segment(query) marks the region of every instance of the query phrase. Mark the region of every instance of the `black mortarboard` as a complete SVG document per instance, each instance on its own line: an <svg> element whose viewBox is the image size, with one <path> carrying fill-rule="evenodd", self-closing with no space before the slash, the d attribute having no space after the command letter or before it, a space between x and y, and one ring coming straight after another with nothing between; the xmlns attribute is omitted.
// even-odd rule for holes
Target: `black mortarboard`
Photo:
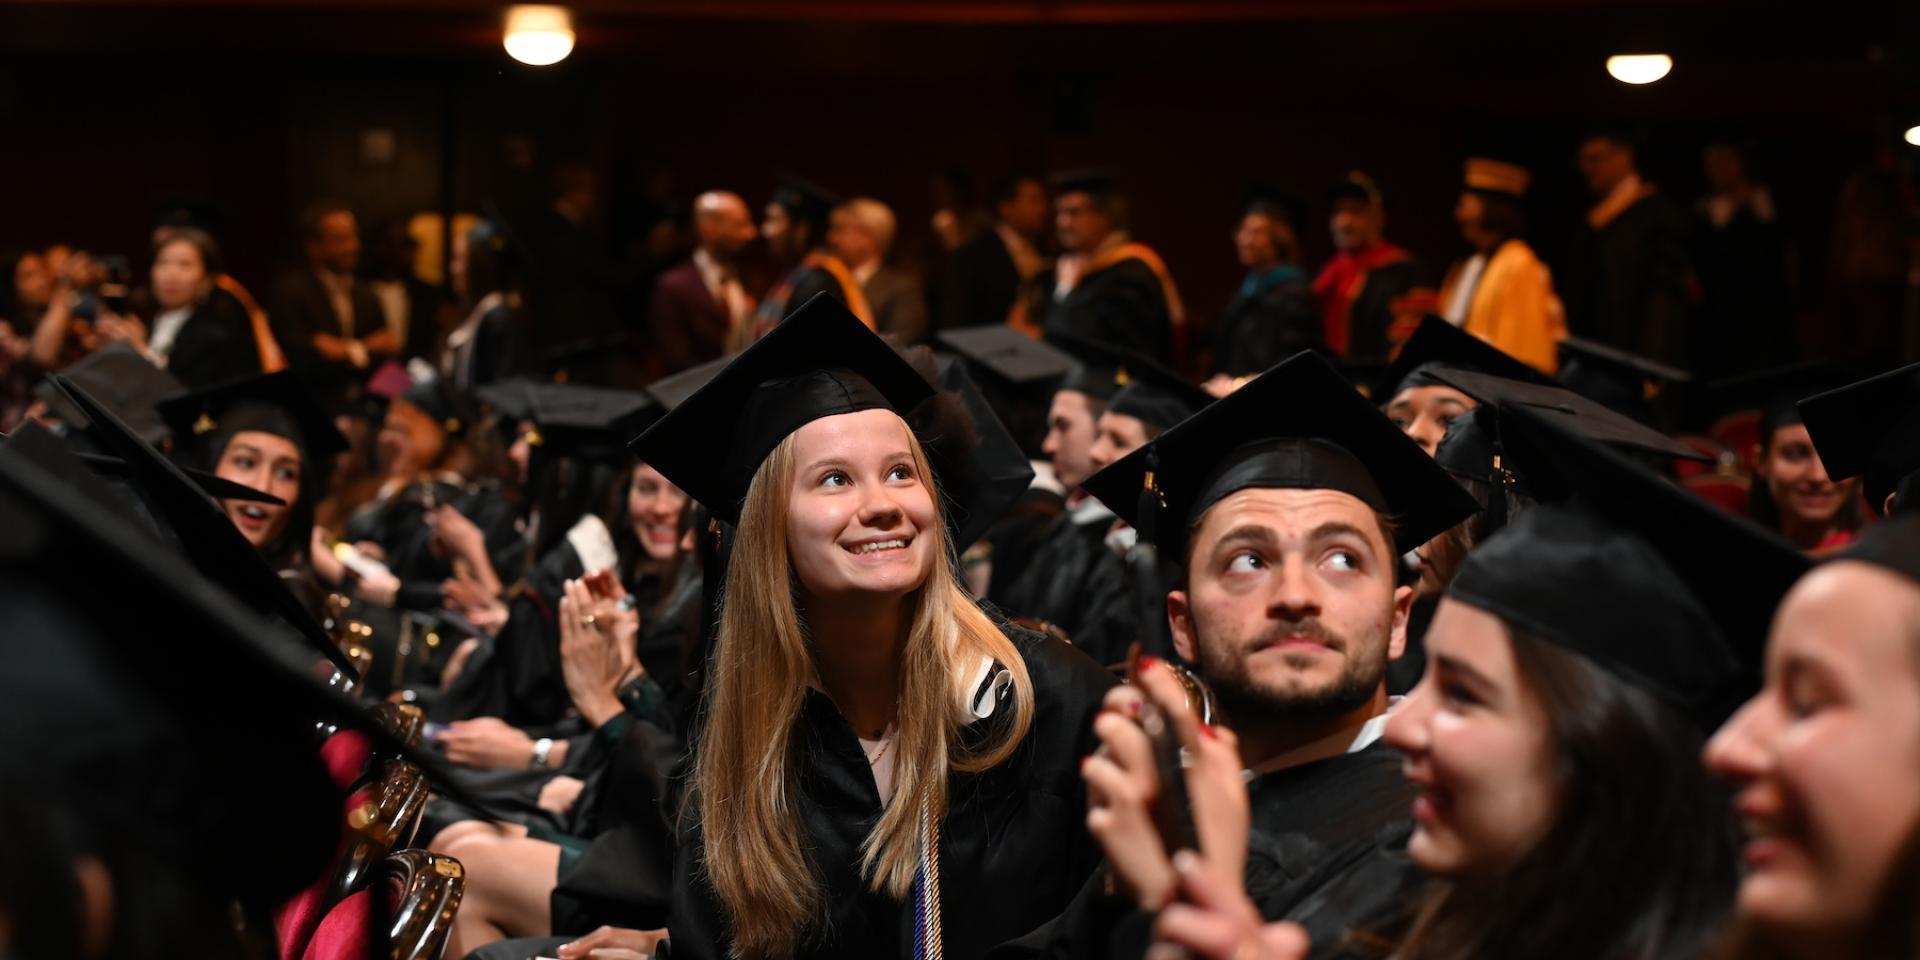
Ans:
<svg viewBox="0 0 1920 960"><path fill-rule="evenodd" d="M1834 557L1874 564L1904 576L1920 585L1920 514L1907 514L1868 526L1856 542Z"/></svg>
<svg viewBox="0 0 1920 960"><path fill-rule="evenodd" d="M726 522L737 523L740 507L756 471L774 448L801 426L824 417L872 409L890 409L904 416L936 391L898 353L829 294L817 294L765 337L743 351L705 385L631 442L633 452Z"/></svg>
<svg viewBox="0 0 1920 960"><path fill-rule="evenodd" d="M531 405L531 392L540 382L524 376L513 376L484 384L474 389L473 394L483 414L492 414L498 423L506 424L503 429L509 430L521 420L530 419Z"/></svg>
<svg viewBox="0 0 1920 960"><path fill-rule="evenodd" d="M167 437L167 426L154 411L157 404L182 392L184 388L176 379L147 360L129 344L113 343L96 350L61 371L113 411L147 443L157 445ZM50 384L44 382L35 388L36 395L46 403L53 414L74 431L85 430L90 421Z"/></svg>
<svg viewBox="0 0 1920 960"><path fill-rule="evenodd" d="M968 375L966 365L950 355L938 363L944 402L923 404L909 420L926 451L945 499L945 511L956 552L963 552L982 537L1029 488L1035 475L1024 453Z"/></svg>
<svg viewBox="0 0 1920 960"><path fill-rule="evenodd" d="M1351 171L1333 185L1328 194L1329 205L1344 200L1356 200L1374 205L1381 205L1382 195L1373 179L1362 171Z"/></svg>
<svg viewBox="0 0 1920 960"><path fill-rule="evenodd" d="M981 370L1014 384L1036 383L1062 376L1074 365L1074 358L1055 346L1027 335L1005 323L978 326L940 331L935 338L938 342L964 357L977 371Z"/></svg>
<svg viewBox="0 0 1920 960"><path fill-rule="evenodd" d="M1068 383L1084 383L1087 388L1082 391L1106 399L1108 411L1134 417L1155 428L1165 429L1185 419L1212 402L1214 397L1168 367L1135 351L1112 347L1088 339L1055 333L1053 342L1083 361L1081 370L1069 373ZM1112 389L1103 395L1095 391L1105 388L1105 382L1095 383L1095 379L1111 376ZM1080 389L1063 383L1062 389Z"/></svg>
<svg viewBox="0 0 1920 960"><path fill-rule="evenodd" d="M221 451L206 448L213 438L229 438L241 430L258 430L287 438L301 448L304 462L311 464L310 489L320 491L331 474L333 459L349 445L331 418L295 376L287 371L235 380L178 396L159 404L156 409L173 432L176 450L197 450L204 468L211 468Z"/></svg>
<svg viewBox="0 0 1920 960"><path fill-rule="evenodd" d="M149 842L219 892L276 903L313 882L335 854L342 824L342 800L320 761L315 724L338 723L368 735L382 754L400 755L449 784L445 762L399 743L379 722L314 677L305 653L175 556L71 478L86 471L55 444L0 451L0 607L9 613L0 635L0 743L0 779L63 803L81 821ZM102 584L111 586L112 602L100 602Z"/></svg>
<svg viewBox="0 0 1920 960"><path fill-rule="evenodd" d="M1690 446L1568 389L1540 382L1523 382L1486 373L1441 366L1429 369L1428 374L1434 381L1454 387L1482 404L1495 404L1503 409L1523 407L1554 419L1577 434L1619 448L1636 450L1660 456L1710 462L1709 458Z"/></svg>
<svg viewBox="0 0 1920 960"><path fill-rule="evenodd" d="M528 418L539 428L539 455L618 462L627 458L626 442L638 434L662 411L653 398L644 392L566 384L537 384L530 387Z"/></svg>
<svg viewBox="0 0 1920 960"><path fill-rule="evenodd" d="M1797 405L1801 400L1857 380L1858 376L1839 364L1823 360L1807 360L1722 379L1703 385L1703 401L1710 406L1715 416L1754 409L1761 413L1761 433L1763 442L1775 429L1802 421Z"/></svg>
<svg viewBox="0 0 1920 960"><path fill-rule="evenodd" d="M644 387L645 391L667 410L676 408L709 382L734 359L737 354L729 354L656 380Z"/></svg>
<svg viewBox="0 0 1920 960"><path fill-rule="evenodd" d="M1370 397L1380 406L1389 403L1398 392L1408 387L1434 385L1429 373L1431 366L1440 365L1483 373L1529 383L1551 382L1544 374L1442 318L1431 314L1425 316L1376 383Z"/></svg>
<svg viewBox="0 0 1920 960"><path fill-rule="evenodd" d="M253 606L258 613L280 617L347 677L359 678L348 659L273 568L208 497L174 464L143 442L112 414L60 373L50 378L89 419L106 453L122 459L127 465L129 481L155 519L167 527L195 568Z"/></svg>
<svg viewBox="0 0 1920 960"><path fill-rule="evenodd" d="M1394 523L1399 552L1413 549L1476 512L1474 500L1325 361L1305 351L1281 363L1088 479L1083 487L1166 550L1182 556L1188 532L1208 507L1231 493L1248 488L1331 489L1349 493ZM1142 518L1139 495L1150 479L1162 496L1157 518Z"/></svg>
<svg viewBox="0 0 1920 960"><path fill-rule="evenodd" d="M1088 168L1055 172L1049 178L1049 185L1055 195L1077 192L1084 192L1098 199L1103 200L1118 193L1118 183L1111 171L1100 168Z"/></svg>
<svg viewBox="0 0 1920 960"><path fill-rule="evenodd" d="M248 486L193 467L182 467L183 473L208 496L218 500L235 500L285 506L286 502L280 498ZM78 459L99 475L118 478L130 477L130 469L125 460L117 457L81 451L74 451Z"/></svg>
<svg viewBox="0 0 1920 960"><path fill-rule="evenodd" d="M446 377L434 376L416 377L400 398L421 411L436 422L449 436L461 436L475 419L471 404Z"/></svg>
<svg viewBox="0 0 1920 960"><path fill-rule="evenodd" d="M1435 461L1443 470L1459 479L1491 483L1500 470L1504 470L1515 485L1523 483L1521 472L1514 469L1501 441L1497 407L1490 405L1478 407L1452 420L1434 454Z"/></svg>
<svg viewBox="0 0 1920 960"><path fill-rule="evenodd" d="M1828 475L1837 479L1864 476L1863 491L1873 509L1881 511L1888 495L1900 490L1900 509L1912 509L1913 477L1920 468L1920 364L1913 364L1801 400L1798 407Z"/></svg>
<svg viewBox="0 0 1920 960"><path fill-rule="evenodd" d="M771 202L785 209L792 219L824 227L832 209L843 202L838 195L816 183L791 173L782 173L773 195Z"/></svg>
<svg viewBox="0 0 1920 960"><path fill-rule="evenodd" d="M1770 620L1779 600L1808 566L1808 560L1780 537L1720 509L1529 407L1501 411L1506 446L1522 449L1535 497L1567 507L1545 512L1535 507L1470 554L1450 588L1451 595L1501 616L1512 625L1590 657L1649 687L1710 724L1744 699L1758 673Z"/></svg>
<svg viewBox="0 0 1920 960"><path fill-rule="evenodd" d="M1559 342L1559 381L1570 389L1637 419L1648 419L1652 416L1651 403L1671 386L1689 384L1693 378L1687 371L1598 342L1576 337L1566 337Z"/></svg>

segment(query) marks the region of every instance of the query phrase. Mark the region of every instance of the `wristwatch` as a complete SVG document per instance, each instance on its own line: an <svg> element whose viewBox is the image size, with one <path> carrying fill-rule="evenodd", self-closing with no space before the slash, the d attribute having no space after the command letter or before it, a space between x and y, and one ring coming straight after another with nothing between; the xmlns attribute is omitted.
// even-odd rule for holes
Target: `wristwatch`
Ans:
<svg viewBox="0 0 1920 960"><path fill-rule="evenodd" d="M534 742L531 755L531 765L533 769L547 769L549 765L549 757L554 741L550 738L540 738Z"/></svg>

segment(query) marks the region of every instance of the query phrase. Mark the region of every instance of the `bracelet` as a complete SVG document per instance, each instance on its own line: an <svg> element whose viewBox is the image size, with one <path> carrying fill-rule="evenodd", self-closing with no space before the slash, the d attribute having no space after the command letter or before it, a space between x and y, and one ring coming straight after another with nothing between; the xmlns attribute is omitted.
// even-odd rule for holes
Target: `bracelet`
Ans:
<svg viewBox="0 0 1920 960"><path fill-rule="evenodd" d="M531 755L531 765L533 769L547 770L549 764L549 757L554 741L550 738L540 738L534 742Z"/></svg>

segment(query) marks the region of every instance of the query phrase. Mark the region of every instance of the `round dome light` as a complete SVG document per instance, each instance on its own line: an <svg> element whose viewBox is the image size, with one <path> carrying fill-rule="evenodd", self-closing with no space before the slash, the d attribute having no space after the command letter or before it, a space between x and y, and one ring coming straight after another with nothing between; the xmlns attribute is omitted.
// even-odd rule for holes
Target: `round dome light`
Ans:
<svg viewBox="0 0 1920 960"><path fill-rule="evenodd" d="M1627 54L1610 56L1606 62L1607 71L1615 79L1626 84L1641 85L1653 83L1667 76L1672 68L1673 62L1670 56L1663 54Z"/></svg>
<svg viewBox="0 0 1920 960"><path fill-rule="evenodd" d="M567 57L574 47L575 37L568 8L555 5L514 5L507 10L504 46L509 55L520 62L536 66L552 65Z"/></svg>

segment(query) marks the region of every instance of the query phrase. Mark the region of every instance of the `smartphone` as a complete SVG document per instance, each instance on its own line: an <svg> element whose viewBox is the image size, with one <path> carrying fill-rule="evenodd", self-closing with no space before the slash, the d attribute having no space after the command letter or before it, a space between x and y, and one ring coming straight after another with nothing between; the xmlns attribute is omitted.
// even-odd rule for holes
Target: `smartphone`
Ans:
<svg viewBox="0 0 1920 960"><path fill-rule="evenodd" d="M1153 820L1168 856L1181 849L1198 850L1198 845L1177 734L1172 723L1149 699L1144 705L1140 722L1151 743L1159 786L1151 811ZM1141 656L1140 645L1136 643L1129 648L1127 663L1127 683L1138 687Z"/></svg>

